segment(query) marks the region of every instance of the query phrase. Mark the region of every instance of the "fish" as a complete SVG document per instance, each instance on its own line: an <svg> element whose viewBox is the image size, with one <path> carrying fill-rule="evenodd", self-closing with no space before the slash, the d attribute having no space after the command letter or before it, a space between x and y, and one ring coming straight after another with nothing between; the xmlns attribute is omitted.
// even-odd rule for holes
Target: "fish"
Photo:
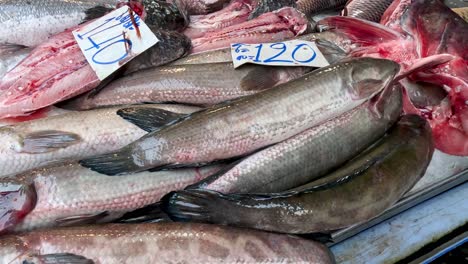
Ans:
<svg viewBox="0 0 468 264"><path fill-rule="evenodd" d="M438 104L422 111L405 104L405 111L414 111L428 119L433 130L436 148L447 154L461 156L468 156L468 132L465 126L468 114L468 107L465 103L468 99L468 54L466 50L468 43L468 24L449 8L437 0L395 0L385 12L379 24L350 17L332 17L321 20L319 24L341 34L347 35L354 43L361 46L348 54L352 57L373 57L390 59L400 63L403 72L409 71L407 78L412 82L424 82L443 88L448 96ZM415 66L425 61L429 67L418 70ZM438 60L443 57L451 57L451 60Z"/></svg>
<svg viewBox="0 0 468 264"><path fill-rule="evenodd" d="M344 7L348 0L298 0L297 3L297 9L302 12L308 16L313 15L322 11Z"/></svg>
<svg viewBox="0 0 468 264"><path fill-rule="evenodd" d="M304 15L295 9L290 7L285 7L273 12L263 14L256 18L239 24L224 28L224 29L210 33L206 33L203 37L192 39L192 53L196 53L230 47L231 43L256 43L280 41L293 38L305 32L308 28L308 21Z"/></svg>
<svg viewBox="0 0 468 264"><path fill-rule="evenodd" d="M346 5L341 14L341 15L359 18L375 22L380 22L382 16L386 10L394 0L373 1L357 0L351 0L346 3Z"/></svg>
<svg viewBox="0 0 468 264"><path fill-rule="evenodd" d="M216 12L211 13L206 15L202 15L190 16L190 22L187 28L182 32L187 36L192 39L203 37L207 32L211 32L218 31L224 28L241 23L247 21L248 18L253 9L254 4L252 0L234 0L224 8Z"/></svg>
<svg viewBox="0 0 468 264"><path fill-rule="evenodd" d="M291 138L249 156L232 166L186 188L188 189L206 189L224 193L273 193L285 191L305 184L325 175L354 157L380 138L398 119L402 110L402 101L401 86L395 85L379 103L381 109L376 109L376 101L372 100L342 115L311 128Z"/></svg>
<svg viewBox="0 0 468 264"><path fill-rule="evenodd" d="M95 0L91 1L83 0L75 0L71 1L61 0L44 0L40 1L20 0L1 0L0 7L2 11L0 15L0 44L13 44L34 47L43 43L50 37L63 31L69 28L74 27L90 19L99 17L114 9L119 1L117 0Z"/></svg>
<svg viewBox="0 0 468 264"><path fill-rule="evenodd" d="M59 161L80 159L86 157L115 151L145 135L148 128L143 124L139 127L119 116L119 110L124 109L128 111L139 108L146 111L149 116L153 112L164 115L161 120L152 120L154 127L170 122L185 115L200 110L196 107L173 105L144 105L123 108L119 107L81 112L76 111L41 119L24 122L0 128L0 141L4 144L0 145L0 177L17 173L43 166Z"/></svg>
<svg viewBox="0 0 468 264"><path fill-rule="evenodd" d="M258 0L258 1L255 6L255 8L250 14L248 18L250 20L255 18L261 15L262 14L275 11L284 7L291 7L295 8L297 7L296 2L295 0Z"/></svg>
<svg viewBox="0 0 468 264"><path fill-rule="evenodd" d="M71 110L81 110L113 105L120 105L150 102L172 102L203 106L215 104L240 97L257 93L297 78L312 70L307 67L272 67L256 65L250 65L234 70L232 63L216 63L214 64L207 64L172 66L165 66L149 69L115 80L97 94L90 93L79 97L62 106Z"/></svg>
<svg viewBox="0 0 468 264"><path fill-rule="evenodd" d="M81 263L85 264L104 263L108 264L135 263L217 263L221 262L236 263L335 263L333 255L329 249L321 243L297 237L245 229L202 224L160 223L153 224L113 224L60 228L0 237L0 246L1 264L50 263Z"/></svg>
<svg viewBox="0 0 468 264"><path fill-rule="evenodd" d="M4 76L0 83L0 118L23 116L31 112L71 98L75 96L99 87L101 82L81 51L72 34L70 29L51 38L45 43L35 48L23 61ZM152 31L160 38L160 42L136 57L128 66L128 72L139 70L151 66L158 66L172 61L186 54L190 48L190 41L180 33L156 30ZM108 82L104 79L103 83Z"/></svg>
<svg viewBox="0 0 468 264"><path fill-rule="evenodd" d="M452 8L452 11L459 15L464 20L467 22L468 22L468 7L465 7L461 8Z"/></svg>
<svg viewBox="0 0 468 264"><path fill-rule="evenodd" d="M328 232L366 221L380 214L400 199L424 174L431 159L434 148L430 127L426 120L416 115L406 115L379 141L343 166L325 177L286 192L267 194L224 194L208 190L187 190L170 193L162 199L162 208L173 220L211 223L258 229L282 233L301 234L320 232Z"/></svg>
<svg viewBox="0 0 468 264"><path fill-rule="evenodd" d="M332 36L335 34L328 32L321 33L311 33L300 36L295 39L308 41L315 42L318 48L322 53L327 61L332 64L346 57L347 53L343 50L342 45L346 46L343 39L342 41L338 36ZM169 64L170 65L181 65L200 64L213 63L228 62L232 62L231 48L226 48L210 51L194 54L181 58Z"/></svg>
<svg viewBox="0 0 468 264"><path fill-rule="evenodd" d="M369 99L389 85L399 70L399 65L392 61L387 60L362 58L331 65L312 72L292 81L261 92L222 103L198 112L147 135L116 152L81 160L80 164L98 172L108 175L118 175L163 166L173 165L203 164L245 155L261 148L280 142L309 128L353 109ZM146 119L143 114L134 113L128 116L134 119Z"/></svg>
<svg viewBox="0 0 468 264"><path fill-rule="evenodd" d="M172 3L178 3L178 6L180 6L184 8L188 15L204 15L215 12L223 8L225 4L229 3L229 0L166 0L167 2Z"/></svg>
<svg viewBox="0 0 468 264"><path fill-rule="evenodd" d="M0 81L3 77L3 76L13 68L31 52L31 50L32 49L21 46L14 46L17 48L13 49L10 49L7 53L7 51L2 52L0 55Z"/></svg>
<svg viewBox="0 0 468 264"><path fill-rule="evenodd" d="M182 189L186 186L196 182L218 171L223 165L215 165L202 168L190 168L167 171L148 172L142 172L125 177L111 178L82 167L73 161L59 164L35 169L9 177L0 178L0 202L2 206L0 210L0 233L22 232L59 226L69 226L108 222L120 217L125 213L156 202L164 195L172 191ZM19 202L11 202L10 198L15 199Z"/></svg>

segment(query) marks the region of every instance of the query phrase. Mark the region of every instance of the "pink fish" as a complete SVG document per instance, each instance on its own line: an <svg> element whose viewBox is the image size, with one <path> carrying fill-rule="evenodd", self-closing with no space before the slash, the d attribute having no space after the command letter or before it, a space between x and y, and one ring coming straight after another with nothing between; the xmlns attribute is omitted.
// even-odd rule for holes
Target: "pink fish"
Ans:
<svg viewBox="0 0 468 264"><path fill-rule="evenodd" d="M417 113L426 118L431 125L436 146L439 150L452 155L468 155L468 24L459 17L439 0L395 0L386 11L383 16L380 24L370 22L358 19L345 17L332 17L321 20L320 25L330 28L334 31L346 34L354 44L360 44L360 48L350 51L351 56L358 57L364 56L390 59L400 63L407 75L407 81L434 84L444 89L447 93L447 97L436 106L417 107L412 104L409 98L405 98L405 112L410 113Z"/></svg>
<svg viewBox="0 0 468 264"><path fill-rule="evenodd" d="M190 23L183 33L192 39L201 37L205 35L205 33L210 32L217 31L227 27L241 23L247 21L248 18L253 9L253 4L251 0L234 0L227 6L223 9L219 11L205 15L200 15L190 16Z"/></svg>
<svg viewBox="0 0 468 264"><path fill-rule="evenodd" d="M308 21L304 14L291 7L285 7L276 11L263 14L256 18L237 25L227 27L222 30L210 33L206 33L203 37L192 40L192 52L195 53L229 47L231 43L252 43L273 42L293 38L305 32L308 26Z"/></svg>

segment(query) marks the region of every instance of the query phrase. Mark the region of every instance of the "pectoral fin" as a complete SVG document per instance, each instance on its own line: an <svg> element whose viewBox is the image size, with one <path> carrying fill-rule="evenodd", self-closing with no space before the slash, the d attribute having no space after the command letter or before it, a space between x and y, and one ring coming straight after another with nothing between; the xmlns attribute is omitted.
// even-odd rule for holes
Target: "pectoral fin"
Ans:
<svg viewBox="0 0 468 264"><path fill-rule="evenodd" d="M77 143L81 140L80 136L76 134L68 132L53 130L45 130L47 131L42 131L30 133L26 134L23 138L23 146L21 152L34 154L35 153L45 153L55 151L59 149L68 147Z"/></svg>
<svg viewBox="0 0 468 264"><path fill-rule="evenodd" d="M24 258L26 259L21 259L20 263L25 264L66 264L64 263L71 264L92 264L96 263L92 260L82 256L66 253L54 253L56 254L38 255L34 255Z"/></svg>
<svg viewBox="0 0 468 264"><path fill-rule="evenodd" d="M60 226L84 225L89 224L93 224L105 217L108 216L108 212L100 212L102 213L94 214L89 214L79 215L68 217L60 218L55 220L56 223Z"/></svg>

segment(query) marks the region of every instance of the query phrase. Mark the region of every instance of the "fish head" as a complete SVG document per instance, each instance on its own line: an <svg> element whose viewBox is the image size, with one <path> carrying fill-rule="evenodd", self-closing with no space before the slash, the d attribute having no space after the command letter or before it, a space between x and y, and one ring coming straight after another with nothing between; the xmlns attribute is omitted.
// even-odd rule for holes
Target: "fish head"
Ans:
<svg viewBox="0 0 468 264"><path fill-rule="evenodd" d="M0 234L7 231L22 221L25 216L33 210L36 202L36 193L33 186L11 178L0 178Z"/></svg>
<svg viewBox="0 0 468 264"><path fill-rule="evenodd" d="M280 9L273 12L284 22L289 25L291 31L297 36L302 34L308 30L309 21L308 20L305 15L296 9L291 7L284 7Z"/></svg>
<svg viewBox="0 0 468 264"><path fill-rule="evenodd" d="M359 59L352 59L347 62L351 64L350 75L351 83L349 87L354 98L359 99L366 99L380 92L389 86L392 82L396 74L399 72L400 68L399 64L393 61L384 59L364 58Z"/></svg>

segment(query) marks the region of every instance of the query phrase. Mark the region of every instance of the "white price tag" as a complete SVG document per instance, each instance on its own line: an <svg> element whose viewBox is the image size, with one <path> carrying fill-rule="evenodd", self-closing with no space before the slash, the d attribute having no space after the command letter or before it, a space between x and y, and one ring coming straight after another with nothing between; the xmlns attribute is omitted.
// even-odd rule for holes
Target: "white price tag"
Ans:
<svg viewBox="0 0 468 264"><path fill-rule="evenodd" d="M322 67L328 66L329 64L314 42L299 40L293 40L287 41L273 43L251 44L245 44L241 43L231 44L231 52L234 68L236 68L246 63L251 63L264 65L281 66L299 66Z"/></svg>
<svg viewBox="0 0 468 264"><path fill-rule="evenodd" d="M90 65L96 73L101 81L132 59L154 45L159 41L146 24L142 21L140 17L127 6L124 6L74 31L73 34L79 46Z"/></svg>

